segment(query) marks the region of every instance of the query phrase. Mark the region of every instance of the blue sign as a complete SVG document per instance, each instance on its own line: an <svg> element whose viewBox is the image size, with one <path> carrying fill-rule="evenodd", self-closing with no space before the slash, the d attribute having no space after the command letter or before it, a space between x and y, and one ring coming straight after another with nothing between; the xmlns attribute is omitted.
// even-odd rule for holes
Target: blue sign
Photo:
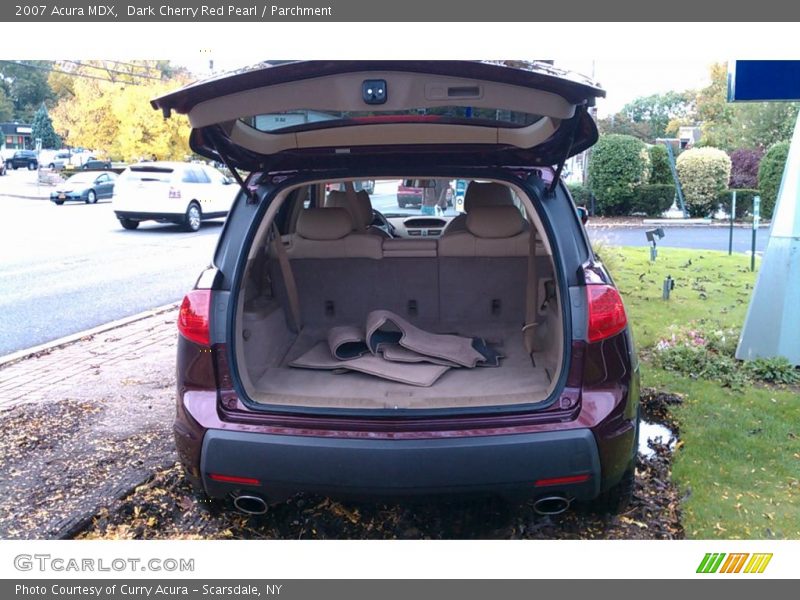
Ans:
<svg viewBox="0 0 800 600"><path fill-rule="evenodd" d="M738 60L729 62L728 81L728 102L763 101L795 101L800 100L800 61L786 60Z"/></svg>

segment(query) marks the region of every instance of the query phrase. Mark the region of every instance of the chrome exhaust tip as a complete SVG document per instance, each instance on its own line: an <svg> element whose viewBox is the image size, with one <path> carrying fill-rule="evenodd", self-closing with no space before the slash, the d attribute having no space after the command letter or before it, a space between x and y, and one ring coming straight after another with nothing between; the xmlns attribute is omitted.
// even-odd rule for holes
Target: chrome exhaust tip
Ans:
<svg viewBox="0 0 800 600"><path fill-rule="evenodd" d="M262 515L266 513L268 509L268 505L264 499L258 496L250 495L235 496L233 501L234 505L238 511L248 515Z"/></svg>
<svg viewBox="0 0 800 600"><path fill-rule="evenodd" d="M571 500L563 496L549 496L540 498L534 502L533 508L536 513L542 515L557 515L566 511L570 506Z"/></svg>

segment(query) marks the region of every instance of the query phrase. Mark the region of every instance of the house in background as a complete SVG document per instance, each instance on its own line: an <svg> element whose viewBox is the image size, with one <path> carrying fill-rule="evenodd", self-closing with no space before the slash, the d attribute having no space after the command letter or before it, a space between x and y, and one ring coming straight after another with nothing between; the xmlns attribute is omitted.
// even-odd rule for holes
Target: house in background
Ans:
<svg viewBox="0 0 800 600"><path fill-rule="evenodd" d="M697 126L683 126L679 128L677 137L680 141L680 149L686 149L694 147L701 137L701 129Z"/></svg>
<svg viewBox="0 0 800 600"><path fill-rule="evenodd" d="M31 136L32 132L32 126L28 124L13 122L8 122L4 123L0 123L0 130L2 133L2 138L0 141L0 146L7 150L28 149L33 148L33 141Z"/></svg>

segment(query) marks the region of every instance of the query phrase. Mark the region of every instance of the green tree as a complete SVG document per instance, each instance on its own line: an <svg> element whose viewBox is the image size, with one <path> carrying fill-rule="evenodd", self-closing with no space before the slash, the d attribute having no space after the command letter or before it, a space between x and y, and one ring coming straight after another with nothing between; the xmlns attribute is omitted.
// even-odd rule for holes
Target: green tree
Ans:
<svg viewBox="0 0 800 600"><path fill-rule="evenodd" d="M623 107L621 113L627 116L631 122L645 124L646 128L647 141L652 141L658 138L667 137L667 128L672 120L687 119L694 113L694 101L695 93L690 91L680 92L670 91L663 94L656 94L637 98Z"/></svg>
<svg viewBox="0 0 800 600"><path fill-rule="evenodd" d="M588 184L596 199L596 208L602 215L624 215L629 213L636 189L639 185L647 183L650 169L649 155L645 144L633 136L611 134L602 136L593 149L588 167Z"/></svg>
<svg viewBox="0 0 800 600"><path fill-rule="evenodd" d="M41 104L52 100L52 94L48 82L48 74L52 64L52 61L0 61L0 76L4 81L8 96L14 107L14 119L20 121L30 121Z"/></svg>
<svg viewBox="0 0 800 600"><path fill-rule="evenodd" d="M624 135L631 136L643 141L648 141L650 138L650 129L648 123L638 122L634 122L627 114L620 112L605 118L598 120L598 130L601 135Z"/></svg>
<svg viewBox="0 0 800 600"><path fill-rule="evenodd" d="M702 137L699 145L717 147L730 152L738 148L766 148L776 141L790 137L796 120L800 104L788 102L761 102L734 104L727 102L727 67L725 63L718 63L711 66L711 81L709 85L698 92L696 99L697 118L701 123Z"/></svg>
<svg viewBox="0 0 800 600"><path fill-rule="evenodd" d="M13 120L14 112L14 106L8 96L4 87L0 85L0 121L4 122Z"/></svg>
<svg viewBox="0 0 800 600"><path fill-rule="evenodd" d="M761 215L766 219L772 218L788 155L790 143L786 141L781 141L771 146L761 160L758 172L758 184L761 195L761 203L760 207Z"/></svg>
<svg viewBox="0 0 800 600"><path fill-rule="evenodd" d="M58 149L61 145L61 139L54 130L52 121L48 113L46 106L42 104L35 114L33 119L31 135L33 139L41 139L42 143L42 148L51 149Z"/></svg>

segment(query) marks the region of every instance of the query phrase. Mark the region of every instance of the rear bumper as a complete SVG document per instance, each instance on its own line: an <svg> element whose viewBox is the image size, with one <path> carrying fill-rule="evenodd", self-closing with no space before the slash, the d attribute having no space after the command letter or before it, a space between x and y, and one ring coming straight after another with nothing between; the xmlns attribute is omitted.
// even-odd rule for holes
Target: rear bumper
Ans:
<svg viewBox="0 0 800 600"><path fill-rule="evenodd" d="M422 205L422 196L416 195L406 195L398 194L397 196L398 204L415 205Z"/></svg>
<svg viewBox="0 0 800 600"><path fill-rule="evenodd" d="M162 213L131 211L122 211L114 210L115 214L118 219L128 219L138 221L149 220L153 220L161 222L168 222L180 224L184 221L185 217L184 213Z"/></svg>
<svg viewBox="0 0 800 600"><path fill-rule="evenodd" d="M276 435L215 429L206 431L201 450L200 471L203 487L211 497L222 497L230 493L258 493L270 500L280 500L301 491L340 495L392 496L463 493L495 493L522 494L534 497L562 494L579 500L589 500L599 495L601 479L600 459L594 435L588 429L509 435L411 440L378 440ZM587 476L587 480L576 483L537 486L536 482L543 479ZM227 483L212 479L209 474L258 480L258 484Z"/></svg>

